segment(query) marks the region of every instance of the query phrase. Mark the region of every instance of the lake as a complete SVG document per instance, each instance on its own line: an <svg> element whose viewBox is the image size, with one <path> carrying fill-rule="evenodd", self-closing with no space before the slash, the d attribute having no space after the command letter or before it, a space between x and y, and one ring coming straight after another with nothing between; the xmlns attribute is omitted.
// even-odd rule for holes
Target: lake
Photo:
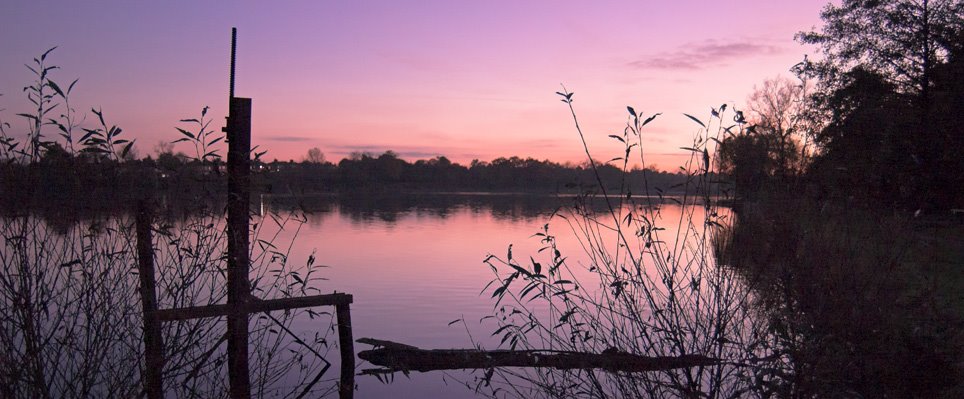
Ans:
<svg viewBox="0 0 964 399"><path fill-rule="evenodd" d="M356 201L348 199L316 199L308 207L307 221L294 239L289 262L302 263L314 252L318 263L328 266L323 273L328 280L318 285L323 292L338 291L354 295L352 310L354 336L389 340L425 348L472 348L474 341L493 349L499 340L490 337L494 326L480 323L480 318L492 314L494 301L488 293L481 295L482 289L495 275L482 261L490 253L505 254L510 243L518 254L535 254L540 243L531 237L541 229L555 208L571 200L550 197L477 195L444 195L413 197L386 197ZM385 384L371 376L357 376L357 397L476 397L471 391L440 372L410 373L410 379L399 373L391 384ZM273 206L267 197L264 211L284 211L287 206ZM456 378L471 378L470 373L444 372ZM369 349L368 345L356 344L356 350ZM359 360L361 369L374 367ZM463 318L466 323L449 323Z"/></svg>
<svg viewBox="0 0 964 399"><path fill-rule="evenodd" d="M710 333L721 319L733 340L743 337L743 325L711 315L723 306L745 307L745 294L720 283L732 279L714 268L704 223L709 208L662 203L656 208L638 207L640 219L621 218L619 224L636 233L638 247L631 250L602 224L589 223L577 213L563 212L550 219L560 207L573 206L575 197L466 193L409 195L354 195L307 197L257 197L252 204L256 234L252 242L256 296L266 298L308 287L304 294L343 292L353 295L352 322L354 336L388 340L428 349L473 348L497 349L508 336L492 333L515 321L504 309L517 309L529 300L511 303L520 285L497 306L493 293L498 285L486 287L497 276L484 260L508 260L539 275L538 261L550 267L554 249L566 255L567 279L585 285L581 294L557 292L551 296L603 313L559 316L560 310L534 304L531 313L549 320L585 319L591 322L556 326L582 337L609 331L614 335L598 342L651 354L714 353L718 358L728 354ZM83 222L72 228L62 222L9 222L4 227L3 265L13 270L22 258L41 265L37 286L56 286L42 311L56 314L79 303L81 310L67 312L65 318L38 317L36 329L61 341L84 340L105 353L93 357L111 367L112 378L93 377L90 392L120 396L128 386L110 381L137 381L140 359L116 348L139 346L139 297L131 269L136 262L131 249L129 216L121 214ZM154 224L161 308L223 302L223 274L210 267L222 261L223 221L215 214L207 219L181 216ZM223 320L165 323L165 334L179 333L193 340L181 364L171 358L165 370L167 390L191 380L201 391L222 389L226 381L223 369ZM472 397L482 371L439 371L376 377L367 374L356 377L356 397ZM289 320L288 329L314 342L330 365L312 395L326 392L338 378L337 336L331 329L330 315L311 315L301 312ZM284 334L261 314L252 317L252 363L312 355L291 342L280 343ZM282 372L254 376L273 388L264 395L300 391L300 385L324 368L316 361L290 375ZM67 356L71 363L46 377L55 391L69 388L90 364L89 355ZM529 348L601 352L607 347L569 345L550 334L549 340L530 342ZM107 313L109 337L70 327ZM280 270L278 259L285 259L285 273L295 272L306 284L271 285L273 270ZM198 382L191 358L213 358L201 372L209 377L206 383ZM688 384L702 388L721 385L701 379L714 373L700 371ZM71 288L71 275L83 280L111 282ZM12 251L22 237L29 237L30 252ZM559 270L551 287L570 287ZM618 321L607 316L606 306L619 308L612 314L631 315ZM44 355L37 363L49 366L59 355ZM556 247L546 252L546 233L554 236ZM376 368L359 359L357 371ZM604 212L604 202L596 200L590 208ZM356 342L356 352L370 347ZM649 281L629 281L636 275ZM603 384L620 384L619 377ZM610 265L594 272L591 266Z"/></svg>
<svg viewBox="0 0 964 399"><path fill-rule="evenodd" d="M355 338L369 337L394 341L424 348L472 348L476 343L495 350L500 339L489 335L499 326L479 320L493 314L495 299L491 298L492 288L481 294L482 290L494 277L492 270L482 262L490 254L505 256L510 243L517 258L539 257L540 241L535 235L548 223L556 235L560 250L572 256L570 262L585 264L573 232L562 218L548 219L559 206L571 206L572 197L448 194L419 196L362 198L316 198L302 206L309 210L307 221L293 240L289 261L299 265L313 253L318 263L328 266L323 273L327 280L318 285L322 292L338 291L351 293L354 297L352 312ZM469 373L435 371L427 373L412 372L408 378L398 373L391 384L384 384L372 376L357 376L358 397L476 397L472 392L452 379L472 380ZM677 225L685 208L667 203L662 208L662 218L672 226ZM291 205L283 199L262 198L260 212L283 212ZM698 207L696 220L702 221L702 207ZM356 350L369 349L368 345L356 344ZM360 368L373 367L361 361ZM280 241L291 240L290 234Z"/></svg>

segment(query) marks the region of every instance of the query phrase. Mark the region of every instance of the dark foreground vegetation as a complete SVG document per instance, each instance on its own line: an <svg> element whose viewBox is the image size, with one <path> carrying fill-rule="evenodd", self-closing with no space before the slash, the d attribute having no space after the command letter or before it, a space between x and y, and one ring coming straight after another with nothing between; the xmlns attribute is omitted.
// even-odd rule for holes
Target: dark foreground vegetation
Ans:
<svg viewBox="0 0 964 399"><path fill-rule="evenodd" d="M720 244L721 263L734 266L759 296L759 303L769 315L769 328L793 368L780 396L804 397L845 395L863 397L961 397L964 374L964 299L961 289L964 279L964 226L934 217L914 218L898 213L796 197L772 192L767 199L747 202L740 207L730 235Z"/></svg>
<svg viewBox="0 0 964 399"><path fill-rule="evenodd" d="M821 61L801 63L794 68L804 84L783 89L799 97L782 101L778 90L765 91L754 129L723 141L721 168L732 180L739 198L735 221L717 243L721 263L733 266L745 276L770 318L769 325L792 369L779 393L788 397L961 397L964 393L964 298L964 225L954 209L964 208L964 139L959 119L964 113L964 4L959 1L843 1L840 6L828 5L822 16L826 25L819 31L799 34L800 42L818 45L823 52Z"/></svg>

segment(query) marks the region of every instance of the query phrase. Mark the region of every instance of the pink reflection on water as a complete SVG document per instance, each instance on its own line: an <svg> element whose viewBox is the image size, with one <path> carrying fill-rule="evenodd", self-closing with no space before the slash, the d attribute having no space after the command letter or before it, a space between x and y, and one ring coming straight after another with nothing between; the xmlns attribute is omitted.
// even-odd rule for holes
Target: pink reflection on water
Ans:
<svg viewBox="0 0 964 399"><path fill-rule="evenodd" d="M326 207L326 211L307 214L307 221L294 239L289 258L289 265L302 265L313 252L319 264L327 266L321 273L327 280L316 285L321 292L347 292L354 296L352 311L355 338L368 337L395 341L426 348L471 348L477 343L491 349L497 347L499 337L490 337L495 325L479 322L483 317L493 314L495 300L491 298L492 287L482 294L481 290L495 275L482 261L489 253L505 258L508 246L512 243L514 258L528 266L530 255L545 264L546 254L538 251L544 246L535 235L547 223L577 277L585 284L598 280L588 270L589 258L567 221L560 218L548 219L555 206L533 212L517 204L497 207L476 204L460 203L442 208L406 206L384 209L357 209L342 203ZM469 390L451 382L445 385L441 371L427 374L415 373L411 380L398 374L392 384L384 385L372 377L358 377L359 395L363 397L394 396L403 391L406 397L433 396L474 396ZM703 221L702 207L663 205L661 212L661 239L672 245L678 239L675 228L680 220ZM286 231L281 243L291 238L294 231ZM367 349L367 345L356 344L356 351ZM470 373L450 373L467 379ZM361 361L360 368L372 368ZM691 219L683 212L694 212ZM300 325L309 331L312 325Z"/></svg>

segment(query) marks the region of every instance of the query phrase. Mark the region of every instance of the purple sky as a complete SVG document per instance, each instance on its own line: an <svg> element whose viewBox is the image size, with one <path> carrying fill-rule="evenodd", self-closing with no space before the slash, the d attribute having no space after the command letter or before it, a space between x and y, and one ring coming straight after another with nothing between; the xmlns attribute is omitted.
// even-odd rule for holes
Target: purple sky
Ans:
<svg viewBox="0 0 964 399"><path fill-rule="evenodd" d="M783 74L811 50L792 41L793 33L820 25L819 12L826 0L774 1L486 1L352 1L272 2L117 1L53 2L35 1L5 1L0 7L0 55L1 120L11 122L14 133L24 131L26 122L14 114L25 111L28 103L21 90L32 79L24 64L53 45L52 62L63 68L52 75L59 84L80 78L72 100L78 111L100 106L106 118L136 139L141 155L151 154L157 142L176 140L178 120L197 116L203 106L209 105L218 131L226 108L230 27L239 28L237 95L253 98L253 142L268 150L267 159L302 159L309 148L318 147L334 162L352 152L394 150L407 159L444 155L457 162L514 155L578 162L585 158L565 105L554 94L563 82L575 94L574 103L595 158L606 159L620 155L619 147L605 136L623 131L627 104L647 114L664 113L645 133L645 152L663 169L674 169L679 159L663 154L681 154L697 129L681 113L703 116L723 102L741 105L753 88L767 78Z"/></svg>

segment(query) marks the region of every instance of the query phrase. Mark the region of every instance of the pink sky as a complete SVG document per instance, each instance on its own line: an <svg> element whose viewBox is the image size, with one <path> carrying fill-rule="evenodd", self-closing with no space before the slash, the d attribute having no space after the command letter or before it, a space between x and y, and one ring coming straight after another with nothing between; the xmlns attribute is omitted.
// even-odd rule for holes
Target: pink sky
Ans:
<svg viewBox="0 0 964 399"><path fill-rule="evenodd" d="M644 150L662 169L673 169L696 129L681 113L703 116L723 102L741 106L749 92L766 78L783 74L811 50L793 42L793 33L820 25L819 12L826 0L776 1L531 1L446 1L231 2L4 2L0 7L0 26L4 26L0 65L0 119L12 123L14 132L23 132L27 123L14 114L28 110L22 89L32 79L24 64L51 46L60 46L50 57L61 68L52 75L58 83L80 78L72 100L78 110L101 107L107 119L135 138L141 155L151 154L157 142L175 140L178 119L194 117L208 104L219 131L227 104L228 60L231 26L239 27L237 96L253 98L253 142L268 150L267 159L301 160L310 147L318 147L334 162L354 151L382 152L391 148L409 160L444 155L457 162L516 155L558 161L582 162L584 155L567 109L554 93L562 82L574 93L575 107L595 158L606 159L620 155L619 147L605 136L623 131L627 104L647 114L664 113L645 131Z"/></svg>

